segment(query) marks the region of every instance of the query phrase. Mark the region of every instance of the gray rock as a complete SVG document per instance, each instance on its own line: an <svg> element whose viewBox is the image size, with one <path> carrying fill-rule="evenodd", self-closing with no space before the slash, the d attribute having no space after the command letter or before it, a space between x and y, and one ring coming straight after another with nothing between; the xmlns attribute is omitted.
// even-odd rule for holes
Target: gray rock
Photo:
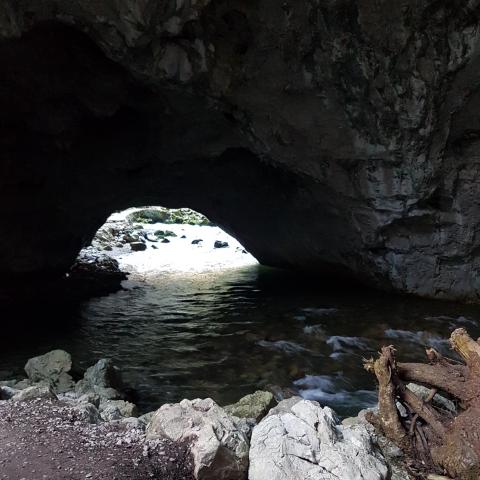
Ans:
<svg viewBox="0 0 480 480"><path fill-rule="evenodd" d="M119 369L114 366L113 362L109 359L100 359L96 364L86 370L84 378L75 384L75 391L78 397L85 395L97 394L101 399L112 400L123 399L124 395L120 392L123 387L123 383Z"/></svg>
<svg viewBox="0 0 480 480"><path fill-rule="evenodd" d="M93 405L97 408L100 406L101 396L91 391L88 391L88 392L80 396L78 399L79 402L88 403L92 404Z"/></svg>
<svg viewBox="0 0 480 480"><path fill-rule="evenodd" d="M360 479L371 480L387 480L389 473L385 460L374 443L372 437L364 425L357 425L350 427L339 425L333 411L327 407L322 409L317 402L302 400L295 403L290 398L285 405L279 404L276 414L272 412L259 423L253 430L251 441L250 454L249 480L290 480L294 479L311 480L321 479L326 480L356 480Z"/></svg>
<svg viewBox="0 0 480 480"><path fill-rule="evenodd" d="M140 420L140 418L134 417L126 417L128 418L123 418L120 420L122 424L126 425L127 429L135 429L144 431L146 427L145 423Z"/></svg>
<svg viewBox="0 0 480 480"><path fill-rule="evenodd" d="M100 387L120 389L123 387L123 383L120 371L113 363L110 359L99 359L96 364L88 368L85 373L83 378L88 384Z"/></svg>
<svg viewBox="0 0 480 480"><path fill-rule="evenodd" d="M180 403L163 405L155 414L148 425L146 433L148 439L168 438L176 442L190 442L193 459L195 476L200 480L244 480L247 474L248 464L248 441L245 434L239 430L230 416L211 399L184 400Z"/></svg>
<svg viewBox="0 0 480 480"><path fill-rule="evenodd" d="M72 408L79 420L85 421L85 422L93 424L97 424L103 421L103 419L99 411L92 403L80 401L75 403Z"/></svg>
<svg viewBox="0 0 480 480"><path fill-rule="evenodd" d="M450 400L438 393L432 398L432 405L440 409L445 410L455 415L457 414L457 409L454 403ZM431 390L421 385L413 383L408 383L407 388L413 392L418 396L424 400L430 395Z"/></svg>
<svg viewBox="0 0 480 480"><path fill-rule="evenodd" d="M37 398L50 399L57 399L57 397L51 386L47 384L36 384L22 390L15 394L12 398L13 401L23 401L32 400Z"/></svg>
<svg viewBox="0 0 480 480"><path fill-rule="evenodd" d="M136 405L126 401L122 400L105 400L100 403L99 410L102 418L106 421L117 420L124 418L137 416L137 409Z"/></svg>
<svg viewBox="0 0 480 480"><path fill-rule="evenodd" d="M152 411L147 413L146 413L138 417L141 422L145 424L146 427L153 417L155 415L156 411Z"/></svg>
<svg viewBox="0 0 480 480"><path fill-rule="evenodd" d="M229 247L229 246L228 242L216 240L214 243L214 248L216 249L225 248Z"/></svg>
<svg viewBox="0 0 480 480"><path fill-rule="evenodd" d="M75 386L75 392L78 398L84 395L96 395L100 397L100 399L107 400L119 400L124 398L124 395L119 391L113 388L107 387L103 387L92 384L83 379L78 382Z"/></svg>
<svg viewBox="0 0 480 480"><path fill-rule="evenodd" d="M74 385L73 379L69 374L72 364L71 356L68 352L61 350L54 350L42 355L29 359L25 366L25 371L29 379L33 382L39 382L44 381L50 383L55 392L62 393L72 389Z"/></svg>
<svg viewBox="0 0 480 480"><path fill-rule="evenodd" d="M251 436L253 431L253 429L257 424L256 420L253 418L242 418L234 416L231 416L233 422L238 430L244 434L246 438L250 441Z"/></svg>
<svg viewBox="0 0 480 480"><path fill-rule="evenodd" d="M0 400L8 400L12 398L18 393L22 390L20 390L7 386L0 386Z"/></svg>
<svg viewBox="0 0 480 480"><path fill-rule="evenodd" d="M15 383L13 387L19 390L22 390L33 385L33 383L31 380L27 379L24 379L20 381L16 383Z"/></svg>
<svg viewBox="0 0 480 480"><path fill-rule="evenodd" d="M272 393L265 391L257 391L254 393L246 396L242 398L235 404L225 406L224 409L228 414L241 418L253 418L257 423L267 414L270 409L274 407L276 403Z"/></svg>

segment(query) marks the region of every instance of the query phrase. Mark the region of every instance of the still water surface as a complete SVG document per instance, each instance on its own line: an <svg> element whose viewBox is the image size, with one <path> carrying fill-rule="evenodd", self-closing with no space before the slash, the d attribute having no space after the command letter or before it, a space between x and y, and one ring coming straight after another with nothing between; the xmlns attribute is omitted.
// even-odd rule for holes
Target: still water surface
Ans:
<svg viewBox="0 0 480 480"><path fill-rule="evenodd" d="M353 414L376 401L374 380L362 367L362 358L374 355L383 344L395 344L400 360L423 360L424 346L433 346L448 354L448 343L444 340L455 327L463 326L474 336L480 335L480 307L421 300L387 295L355 288L329 288L315 280L245 262L245 265L194 271L169 269L145 275L133 274L125 290L72 307L37 307L34 317L9 319L10 329L6 332L0 355L0 369L18 374L28 358L55 348L63 348L71 353L78 369L86 368L102 357L110 357L122 369L126 381L137 391L140 410L149 411L166 402L176 402L183 398L211 397L221 404L233 402L242 396L270 384L297 388L303 396L331 406L342 416Z"/></svg>

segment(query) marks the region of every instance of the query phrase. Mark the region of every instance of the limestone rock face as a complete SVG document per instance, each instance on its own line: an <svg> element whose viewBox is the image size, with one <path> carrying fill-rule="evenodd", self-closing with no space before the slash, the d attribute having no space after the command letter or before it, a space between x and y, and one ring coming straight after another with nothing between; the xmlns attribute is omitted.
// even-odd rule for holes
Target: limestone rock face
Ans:
<svg viewBox="0 0 480 480"><path fill-rule="evenodd" d="M372 438L363 424L349 427L339 425L333 411L327 407L321 408L317 402L301 400L294 401L290 399L283 402L254 428L251 438L249 480L314 480L318 479L329 480L359 480L387 480L389 473L384 459L372 442Z"/></svg>
<svg viewBox="0 0 480 480"><path fill-rule="evenodd" d="M479 296L480 240L479 171L480 43L478 2L425 1L383 2L347 0L242 2L238 1L78 0L2 0L0 7L0 62L5 73L0 80L0 213L3 229L0 244L0 277L9 281L62 276L111 211L137 205L191 206L234 235L264 264L356 277L375 286L433 297L477 300Z"/></svg>
<svg viewBox="0 0 480 480"><path fill-rule="evenodd" d="M42 355L29 359L25 366L25 371L30 381L34 382L48 382L56 393L62 393L72 389L74 385L73 378L67 373L71 370L72 364L71 356L68 352L61 350L54 350Z"/></svg>
<svg viewBox="0 0 480 480"><path fill-rule="evenodd" d="M248 441L245 435L236 425L231 417L211 399L197 399L192 401L184 400L177 404L165 404L154 415L147 426L146 435L148 439L168 438L176 442L188 442L191 446L191 451L194 463L194 472L197 479L202 480L246 480L248 465Z"/></svg>

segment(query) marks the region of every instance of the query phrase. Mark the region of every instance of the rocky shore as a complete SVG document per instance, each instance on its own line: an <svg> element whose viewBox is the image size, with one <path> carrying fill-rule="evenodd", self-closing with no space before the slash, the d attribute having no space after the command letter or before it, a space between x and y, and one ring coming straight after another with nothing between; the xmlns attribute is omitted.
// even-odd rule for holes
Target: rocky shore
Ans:
<svg viewBox="0 0 480 480"><path fill-rule="evenodd" d="M25 365L26 378L0 381L0 479L36 480L41 479L145 479L254 480L329 479L407 480L415 478L406 468L401 452L383 437L366 421L364 411L357 417L339 421L334 411L317 403L294 396L285 398L267 391L258 391L241 399L235 404L221 407L211 399L183 400L179 403L162 405L159 409L139 416L136 406L130 401L119 371L109 359L101 359L79 377L72 368L72 357L63 350L55 350L31 359Z"/></svg>

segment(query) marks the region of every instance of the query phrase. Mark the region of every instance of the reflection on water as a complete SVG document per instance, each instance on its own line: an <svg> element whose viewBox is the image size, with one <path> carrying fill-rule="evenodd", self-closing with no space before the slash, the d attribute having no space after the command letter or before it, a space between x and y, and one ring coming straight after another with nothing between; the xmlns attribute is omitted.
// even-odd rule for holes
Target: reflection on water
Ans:
<svg viewBox="0 0 480 480"><path fill-rule="evenodd" d="M71 352L78 367L85 368L101 357L111 357L123 370L127 381L138 391L138 402L142 410L154 409L163 403L189 398L210 396L222 404L235 401L243 395L270 384L295 387L307 398L332 406L342 415L348 415L376 401L374 380L362 369L362 358L375 355L382 344L396 344L401 360L423 359L423 346L432 345L447 353L449 343L443 340L454 327L465 326L474 335L479 335L480 311L478 307L387 296L381 293L355 290L329 290L312 279L299 279L295 275L254 265L239 268L198 273L166 273L149 277L148 282L130 282L127 290L86 302L75 308L41 310L43 306L36 306L35 315L16 312L11 319L1 319L9 328L0 353L0 370L17 370L30 357L58 347ZM49 321L42 318L47 313Z"/></svg>

